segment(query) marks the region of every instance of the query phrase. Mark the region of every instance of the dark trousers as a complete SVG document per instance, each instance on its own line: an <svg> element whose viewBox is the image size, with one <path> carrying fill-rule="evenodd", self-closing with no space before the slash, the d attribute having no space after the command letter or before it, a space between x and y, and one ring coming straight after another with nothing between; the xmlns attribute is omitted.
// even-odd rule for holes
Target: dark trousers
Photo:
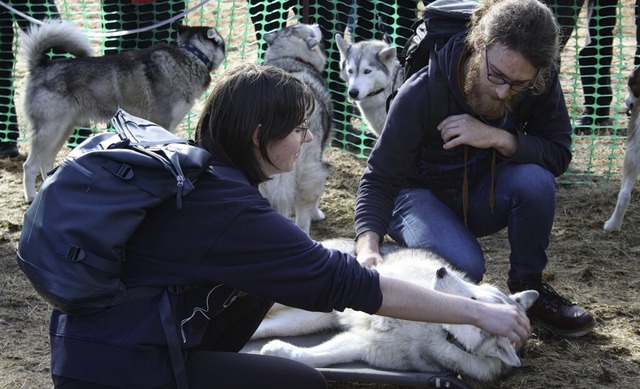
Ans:
<svg viewBox="0 0 640 389"><path fill-rule="evenodd" d="M549 6L553 12L560 27L560 51L563 50L574 31L577 25L577 20L581 10L586 0L543 0L543 2Z"/></svg>
<svg viewBox="0 0 640 389"><path fill-rule="evenodd" d="M636 0L635 5L635 14L636 36L636 42L637 42L635 55L634 62L634 66L639 66L640 64L640 0Z"/></svg>
<svg viewBox="0 0 640 389"><path fill-rule="evenodd" d="M116 0L103 0L102 5L105 16L104 26L106 30L117 31L140 29L169 19L185 11L185 1L171 0L158 0L146 3L135 3L130 1ZM162 25L150 30L110 38L105 41L105 54L110 55L126 50L147 48L158 42L174 43L177 39L177 29L174 25L177 21Z"/></svg>
<svg viewBox="0 0 640 389"><path fill-rule="evenodd" d="M196 347L189 350L186 363L190 389L227 388L244 388L251 389L255 388L292 389L304 388L315 389L326 388L327 384L323 376L316 370L304 364L283 358L250 354L238 353L245 345L273 303L256 297L246 296L238 299L224 311L212 319L201 343ZM54 376L53 379L56 389L116 389L110 387ZM177 385L173 381L156 389L175 389ZM113 372L120 375L135 374L135 372Z"/></svg>
<svg viewBox="0 0 640 389"><path fill-rule="evenodd" d="M30 26L30 22L15 14L4 7L0 6L0 141L11 141L15 142L19 136L14 99L14 78L13 71L16 59L13 49L16 36L14 26L14 22L24 31ZM36 0L20 1L10 0L5 2L17 10L40 20L52 17L59 17L58 11L53 0Z"/></svg>
<svg viewBox="0 0 640 389"><path fill-rule="evenodd" d="M612 100L611 75L611 67L613 47L613 31L617 22L617 10L618 0L588 0L586 5L592 9L592 13L588 15L588 30L590 41L578 52L578 61L584 95L584 114L598 118L609 116L610 106ZM565 47L577 24L577 19L581 9L585 5L585 0L544 0L554 12L561 28L560 40L561 50Z"/></svg>
<svg viewBox="0 0 640 389"><path fill-rule="evenodd" d="M611 66L613 54L613 31L617 22L617 10L618 0L588 0L593 2L593 12L588 21L590 39L580 51L578 57L580 72L584 95L585 114L592 114L596 117L609 117L610 105L613 97L611 85Z"/></svg>
<svg viewBox="0 0 640 389"><path fill-rule="evenodd" d="M375 39L384 40L400 49L404 47L408 39L413 33L413 27L415 22L420 19L417 14L417 0L380 1L374 2L367 0L356 0L354 18L355 16L355 24L353 32L355 42L356 41Z"/></svg>

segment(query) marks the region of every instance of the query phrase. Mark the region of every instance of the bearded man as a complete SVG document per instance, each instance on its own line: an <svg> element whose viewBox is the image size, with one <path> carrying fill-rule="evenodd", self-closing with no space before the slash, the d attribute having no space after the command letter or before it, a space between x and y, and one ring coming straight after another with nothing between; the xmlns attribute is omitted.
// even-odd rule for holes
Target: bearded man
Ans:
<svg viewBox="0 0 640 389"><path fill-rule="evenodd" d="M417 73L404 84L391 106L383 132L369 158L361 180L356 203L355 220L358 261L370 266L380 263L379 244L386 234L401 245L431 249L478 283L486 272L484 255L477 238L508 228L508 242L511 248L507 283L512 292L533 288L541 293L537 302L528 312L529 317L561 336L576 337L589 333L595 327L595 320L589 312L564 298L542 279L548 261L547 253L556 207L556 177L565 172L571 160L571 125L555 62L558 52L558 26L552 12L539 0L484 0L474 13L468 30L456 35L438 52L437 63L428 66L439 66L448 90L447 96L430 96L428 67ZM448 117L432 125L430 104L441 104L446 97L448 104Z"/></svg>

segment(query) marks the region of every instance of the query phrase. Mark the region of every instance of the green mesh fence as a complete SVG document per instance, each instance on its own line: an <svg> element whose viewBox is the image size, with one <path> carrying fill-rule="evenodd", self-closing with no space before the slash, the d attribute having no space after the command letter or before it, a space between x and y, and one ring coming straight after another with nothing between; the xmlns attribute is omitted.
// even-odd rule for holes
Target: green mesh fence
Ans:
<svg viewBox="0 0 640 389"><path fill-rule="evenodd" d="M262 38L264 34L300 20L319 24L328 37L343 32L353 40L379 38L401 47L411 33L411 26L419 16L424 2L415 0L385 1L322 1L226 0L210 1L113 0L13 1L1 0L0 8L0 142L18 140L20 147L27 147L26 125L22 111L21 90L24 84L25 64L20 55L19 31L31 23L30 18L41 19L58 15L84 28L94 45L96 55L108 54L132 48L145 47L157 42L175 40L175 29L170 18L181 18L186 25L203 25L216 27L227 43L227 56L222 68L241 62L260 61L266 46ZM562 178L562 182L586 182L596 178L617 177L622 163L628 118L624 100L628 75L639 62L636 53L636 10L638 6L634 0L608 1L599 0L590 12L582 0L545 0L555 12L562 27L564 48L559 59L561 78L569 111L575 126L573 150L574 158L569 170ZM376 139L369 135L357 109L346 97L345 84L338 77L339 55L332 39L325 43L328 55L327 84L332 93L335 108L334 121L336 131L332 146L365 159ZM178 130L188 138L196 123L206 96L197 102ZM72 148L89 131L104 131L104 124L99 124L90 129L77 129L69 144ZM222 69L213 74L213 83Z"/></svg>

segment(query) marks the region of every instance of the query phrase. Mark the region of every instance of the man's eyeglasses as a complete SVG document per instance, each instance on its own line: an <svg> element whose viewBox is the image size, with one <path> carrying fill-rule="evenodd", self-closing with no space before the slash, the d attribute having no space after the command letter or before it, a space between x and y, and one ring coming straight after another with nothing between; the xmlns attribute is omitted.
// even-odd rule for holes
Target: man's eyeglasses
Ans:
<svg viewBox="0 0 640 389"><path fill-rule="evenodd" d="M301 138L301 143L303 143L307 136L307 132L309 131L308 120L305 120L302 125L294 127L295 131L300 134Z"/></svg>
<svg viewBox="0 0 640 389"><path fill-rule="evenodd" d="M534 87L515 83L511 81L495 75L489 74L489 64L487 50L485 50L485 56L487 75L487 79L492 83L496 85L503 85L508 84L510 87L510 89L516 92L522 93L531 91ZM539 70L538 71L533 79L537 78Z"/></svg>

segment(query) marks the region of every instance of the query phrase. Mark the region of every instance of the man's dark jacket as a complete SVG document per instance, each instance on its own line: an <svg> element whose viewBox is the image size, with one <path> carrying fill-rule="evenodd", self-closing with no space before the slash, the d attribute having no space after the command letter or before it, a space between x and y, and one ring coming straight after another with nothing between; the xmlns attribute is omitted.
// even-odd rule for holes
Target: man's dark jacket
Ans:
<svg viewBox="0 0 640 389"><path fill-rule="evenodd" d="M461 189L466 165L467 177L471 187L491 171L491 162L493 150L468 147L468 156L465 162L463 145L446 151L437 129L430 126L429 104L442 104L442 96L429 96L429 75L428 66L407 80L392 103L383 132L369 158L359 188L355 212L356 236L370 230L384 236L391 217L395 198L403 187L421 187L439 190ZM502 128L516 135L518 145L516 153L509 158L497 155L498 163L535 163L550 171L556 177L565 172L571 160L571 125L556 67L552 65L545 76L546 90L541 94L524 93L512 112L498 122L486 122L493 126ZM447 98L449 115L469 114L481 119L467 104L462 91L460 73L463 68L463 54L465 46L466 32L462 32L452 38L438 54L438 65L442 71L449 90Z"/></svg>

